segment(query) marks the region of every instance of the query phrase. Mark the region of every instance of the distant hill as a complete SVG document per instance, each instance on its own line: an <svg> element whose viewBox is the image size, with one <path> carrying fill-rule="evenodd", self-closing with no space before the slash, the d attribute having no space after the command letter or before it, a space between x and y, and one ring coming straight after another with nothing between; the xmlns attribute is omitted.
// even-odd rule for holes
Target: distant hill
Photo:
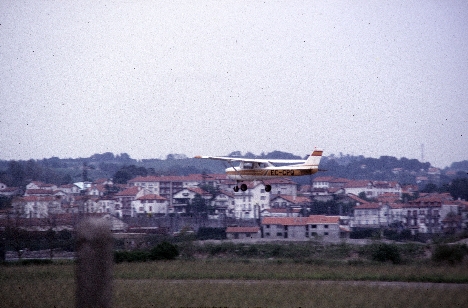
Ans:
<svg viewBox="0 0 468 308"><path fill-rule="evenodd" d="M189 158L182 154L170 154L164 159L145 159L139 160L133 159L126 153L116 154L108 152L100 154L95 154L87 158L69 158L63 159L55 157L39 160L17 161L8 161L0 160L0 181L8 186L21 187L34 180L57 184L64 184L82 181L85 176L87 180L94 180L100 178L113 178L119 170L124 169L132 175L134 171L140 174L169 175L185 175L199 173L222 173L230 165L220 161ZM322 157L320 168L328 171L318 173L318 176L332 176L352 179L389 180L411 184L416 183L416 177L427 177L431 167L430 162L422 163L416 159L398 158L387 156L383 156L379 158L367 158L363 156L340 155L340 156L331 155ZM437 184L448 183L451 179L465 175L468 170L468 161L453 162L450 168L429 179L437 179ZM255 158L286 159L303 159L307 158L285 152L275 151L266 154L256 155L249 152L243 154L239 151L234 151L227 156ZM299 183L304 184L310 183L312 177L293 178ZM451 171L449 176L445 174L447 170Z"/></svg>

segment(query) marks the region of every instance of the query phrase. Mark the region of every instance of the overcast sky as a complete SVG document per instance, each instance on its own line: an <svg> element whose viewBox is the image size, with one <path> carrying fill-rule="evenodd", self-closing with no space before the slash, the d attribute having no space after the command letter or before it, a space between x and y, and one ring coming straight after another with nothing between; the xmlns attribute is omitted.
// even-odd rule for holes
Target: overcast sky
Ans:
<svg viewBox="0 0 468 308"><path fill-rule="evenodd" d="M171 153L194 155L225 155L236 150L258 154L279 150L305 156L316 146L324 149L324 155L344 153L376 158L382 155L420 159L424 143L424 160L440 168L468 158L468 4L467 0L451 1L410 0L396 1L254 1L250 0L224 1L76 1L2 0L0 6L0 159L40 159L55 156L63 158L87 157L95 153L127 153L134 158L162 158Z"/></svg>

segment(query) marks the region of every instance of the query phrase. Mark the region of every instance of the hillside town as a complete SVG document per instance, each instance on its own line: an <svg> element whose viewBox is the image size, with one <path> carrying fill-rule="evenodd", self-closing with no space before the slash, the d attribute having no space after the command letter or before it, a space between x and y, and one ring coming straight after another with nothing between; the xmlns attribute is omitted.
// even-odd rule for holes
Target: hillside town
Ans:
<svg viewBox="0 0 468 308"><path fill-rule="evenodd" d="M353 180L328 176L317 176L312 178L311 185L299 185L288 178L281 178L260 182L248 182L248 191L233 192L236 181L228 180L225 174L194 174L186 176L139 176L129 180L127 184L116 184L110 179L103 178L90 182L81 182L65 185L57 185L35 181L29 182L24 191L0 183L0 194L12 198L11 208L2 210L0 220L3 227L13 222L31 230L47 230L53 221L53 230L72 229L80 215L92 215L109 219L114 232L133 232L137 230L157 230L175 234L187 229L195 231L201 226L225 228L227 237L232 239L245 238L286 239L306 240L312 238L334 239L347 238L352 231L367 230L392 230L396 232L406 231L413 235L453 234L468 229L468 202L464 200L455 200L447 193L420 193L417 185L402 185L393 181ZM318 204L325 205L338 204L338 211L318 211L313 207ZM265 183L272 186L271 192L265 191Z"/></svg>

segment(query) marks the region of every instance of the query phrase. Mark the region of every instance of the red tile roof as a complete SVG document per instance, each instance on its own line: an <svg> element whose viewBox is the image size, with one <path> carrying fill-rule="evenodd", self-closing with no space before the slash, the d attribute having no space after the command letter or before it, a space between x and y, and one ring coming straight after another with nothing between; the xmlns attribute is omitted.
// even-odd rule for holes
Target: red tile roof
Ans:
<svg viewBox="0 0 468 308"><path fill-rule="evenodd" d="M129 183L142 182L201 182L204 180L202 174L190 174L192 175L184 176L145 176L147 177L139 176L137 177L128 181ZM210 176L209 175L204 179L209 180L210 180Z"/></svg>
<svg viewBox="0 0 468 308"><path fill-rule="evenodd" d="M312 215L308 217L267 217L263 218L262 223L263 225L268 224L279 225L298 226L310 224L339 224L339 216Z"/></svg>
<svg viewBox="0 0 468 308"><path fill-rule="evenodd" d="M336 183L346 183L350 181L349 179L343 178L335 178L333 179L329 182Z"/></svg>
<svg viewBox="0 0 468 308"><path fill-rule="evenodd" d="M285 208L272 208L270 209L263 210L266 212L273 213L289 213L287 212L294 213L298 213L302 210L298 208L293 208L289 209Z"/></svg>
<svg viewBox="0 0 468 308"><path fill-rule="evenodd" d="M208 192L198 187L190 187L186 189L193 192L194 192L194 193L206 196L210 196L211 194Z"/></svg>
<svg viewBox="0 0 468 308"><path fill-rule="evenodd" d="M15 199L14 202L22 202L20 201L29 202L43 202L57 201L57 199L53 196L24 196Z"/></svg>
<svg viewBox="0 0 468 308"><path fill-rule="evenodd" d="M345 184L345 188L356 188L367 187L370 183L370 181L366 180L350 180Z"/></svg>
<svg viewBox="0 0 468 308"><path fill-rule="evenodd" d="M167 200L167 199L159 195L155 194L149 194L147 195L142 196L138 198L136 199L138 200Z"/></svg>
<svg viewBox="0 0 468 308"><path fill-rule="evenodd" d="M313 182L329 182L333 180L334 179L335 179L334 177L330 176L318 176L320 177L315 177L313 180Z"/></svg>
<svg viewBox="0 0 468 308"><path fill-rule="evenodd" d="M382 204L373 202L371 203L366 203L359 205L353 208L356 209L380 209L382 206Z"/></svg>
<svg viewBox="0 0 468 308"><path fill-rule="evenodd" d="M53 190L45 189L27 189L25 193L25 194L30 195L49 195L53 194Z"/></svg>
<svg viewBox="0 0 468 308"><path fill-rule="evenodd" d="M290 195L278 195L274 197L270 200L272 201L276 199L281 198L291 203L295 204L306 203L310 203L310 199L307 197L303 197L299 196L295 197Z"/></svg>
<svg viewBox="0 0 468 308"><path fill-rule="evenodd" d="M140 190L140 188L136 186L125 189L114 196L136 196Z"/></svg>
<svg viewBox="0 0 468 308"><path fill-rule="evenodd" d="M227 227L226 232L227 233L258 233L260 230L260 228L258 227Z"/></svg>
<svg viewBox="0 0 468 308"><path fill-rule="evenodd" d="M365 200L360 198L357 196L353 194L350 193L346 195L348 196L348 197L353 200L360 203L361 204L365 204L369 202Z"/></svg>

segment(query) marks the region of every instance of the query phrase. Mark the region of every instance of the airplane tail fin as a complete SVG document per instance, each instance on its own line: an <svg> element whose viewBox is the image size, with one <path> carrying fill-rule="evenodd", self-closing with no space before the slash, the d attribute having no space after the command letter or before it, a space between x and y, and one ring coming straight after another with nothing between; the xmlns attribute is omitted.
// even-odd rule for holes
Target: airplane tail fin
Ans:
<svg viewBox="0 0 468 308"><path fill-rule="evenodd" d="M308 158L304 164L304 165L311 166L318 166L322 157L323 150L315 149L311 155Z"/></svg>

